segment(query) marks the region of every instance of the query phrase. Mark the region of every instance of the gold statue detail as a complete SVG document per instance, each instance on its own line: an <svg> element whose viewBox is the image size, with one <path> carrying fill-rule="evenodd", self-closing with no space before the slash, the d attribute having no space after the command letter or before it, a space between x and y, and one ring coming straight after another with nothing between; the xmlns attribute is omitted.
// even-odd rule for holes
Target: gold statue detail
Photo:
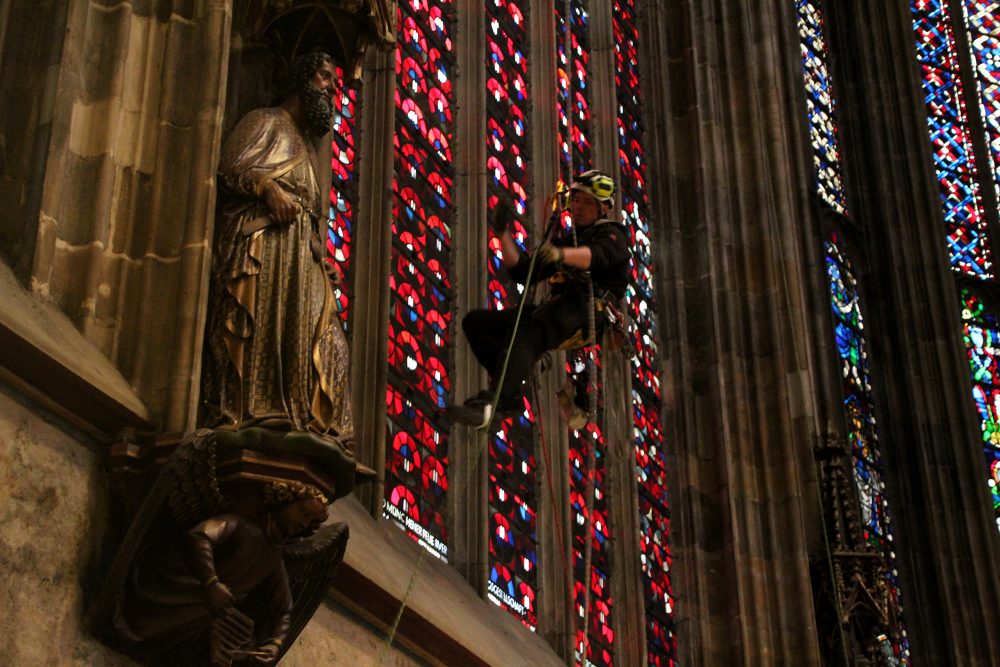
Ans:
<svg viewBox="0 0 1000 667"><path fill-rule="evenodd" d="M326 261L325 242L328 203L316 179L316 155L311 141L329 133L337 80L329 55L314 53L298 58L293 64L279 106L252 111L239 122L223 146L219 172L219 200L202 393L202 425L238 429L253 426L292 431L307 431L336 438L345 449L352 451L353 428L347 379L348 347L336 315L335 301L328 275L336 269Z"/></svg>

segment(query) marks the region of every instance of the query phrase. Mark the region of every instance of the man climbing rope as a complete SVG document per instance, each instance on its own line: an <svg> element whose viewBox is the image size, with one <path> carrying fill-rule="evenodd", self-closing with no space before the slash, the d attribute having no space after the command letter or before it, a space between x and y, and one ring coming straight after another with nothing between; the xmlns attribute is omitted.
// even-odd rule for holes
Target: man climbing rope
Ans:
<svg viewBox="0 0 1000 667"><path fill-rule="evenodd" d="M534 258L521 253L510 234L513 212L505 206L498 207L490 222L501 243L502 263L513 279L521 283L548 280L551 286L548 297L539 305L526 304L511 341L518 315L515 309L495 310L480 309L469 312L462 320L463 330L479 363L491 373L489 387L473 395L460 406L449 407L446 414L455 421L484 428L494 416L506 416L519 410L522 384L528 377L535 361L547 350L581 347L591 342L588 312L590 298L594 300L596 335L607 325L607 306L618 303L625 293L630 255L627 230L607 217L614 200L615 183L606 173L590 170L578 175L570 187L570 210L573 227L551 241L546 240L536 249ZM493 405L498 383L500 391L498 401ZM532 261L539 267L532 272Z"/></svg>

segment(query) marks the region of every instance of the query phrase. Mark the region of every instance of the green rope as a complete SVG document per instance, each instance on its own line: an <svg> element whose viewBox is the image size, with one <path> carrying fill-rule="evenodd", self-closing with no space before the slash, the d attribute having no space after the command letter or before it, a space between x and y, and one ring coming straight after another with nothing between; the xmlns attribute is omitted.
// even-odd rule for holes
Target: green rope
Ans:
<svg viewBox="0 0 1000 667"><path fill-rule="evenodd" d="M496 415L496 411L512 351L513 344L519 327L525 303L529 300L526 293L525 297L520 300L512 330L507 345L500 373L497 379L494 394L491 400L491 412L485 424L481 428L488 433ZM537 250L531 254L526 278L524 282L527 291L531 285L538 253Z"/></svg>
<svg viewBox="0 0 1000 667"><path fill-rule="evenodd" d="M413 588L419 568L427 554L426 549L421 548L419 552L412 571L398 610L389 631L386 641L383 646L375 663L381 665L386 664L389 650L394 640L402 616Z"/></svg>

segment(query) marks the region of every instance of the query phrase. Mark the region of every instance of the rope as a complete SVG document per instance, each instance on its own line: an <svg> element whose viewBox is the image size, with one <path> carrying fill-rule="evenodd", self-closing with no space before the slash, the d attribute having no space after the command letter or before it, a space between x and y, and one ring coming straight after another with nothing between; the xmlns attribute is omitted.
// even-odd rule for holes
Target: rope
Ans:
<svg viewBox="0 0 1000 667"><path fill-rule="evenodd" d="M488 440L491 436L490 431L496 412L495 407L499 400L500 389L503 384L512 350L513 342L519 327L525 303L530 299L522 298L518 306L517 315L511 332L492 403L493 409L487 422L483 429L485 436L481 441L482 445L476 448L476 456L472 456L469 460L467 473L471 473L474 465L478 465L481 453L486 449ZM427 553L425 549L420 549L416 560L405 592L385 643L380 651L376 664L384 664L393 641L400 621L415 582L417 573ZM525 283L530 286L538 253L534 251L531 255ZM543 235L543 242L547 239L552 228L551 223L546 229ZM550 476L549 483L551 497L554 497ZM560 531L560 538L561 548L565 551L565 546L562 542L562 536ZM554 513L558 522L558 511ZM536 421L542 434L540 423ZM537 391L535 397L537 403Z"/></svg>
<svg viewBox="0 0 1000 667"><path fill-rule="evenodd" d="M388 658L388 653L392 644L404 611L416 580L417 573L427 553L425 549L421 548L419 552L412 571L398 610L389 631L387 638L380 651L376 664L381 665L385 665Z"/></svg>

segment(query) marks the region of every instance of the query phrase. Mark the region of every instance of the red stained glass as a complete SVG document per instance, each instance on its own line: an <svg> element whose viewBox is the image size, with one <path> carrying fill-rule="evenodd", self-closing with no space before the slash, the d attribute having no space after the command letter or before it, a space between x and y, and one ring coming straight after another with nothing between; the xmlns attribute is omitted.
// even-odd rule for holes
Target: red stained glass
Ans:
<svg viewBox="0 0 1000 667"><path fill-rule="evenodd" d="M390 295L388 419L389 438L394 442L404 433L406 451L394 447L388 451L386 489L405 487L419 511L407 519L388 500L384 512L417 541L443 559L447 556L445 508L448 485L448 428L440 411L451 398L450 316L453 298L450 282L451 260L452 170L450 149L453 101L449 75L455 63L450 36L452 3L442 0L408 0L398 5L398 22L395 157L391 291ZM409 467L404 453L411 451Z"/></svg>
<svg viewBox="0 0 1000 667"><path fill-rule="evenodd" d="M659 356L657 346L657 306L652 266L649 207L645 186L644 122L640 71L638 57L640 37L634 0L614 0L613 18L616 86L618 107L617 121L621 188L622 218L629 230L632 246L632 261L628 290L629 336L632 346L632 395L634 439L640 510L640 555L645 593L648 662L654 665L674 665L676 654L670 573L669 528L665 461L660 420Z"/></svg>
<svg viewBox="0 0 1000 667"><path fill-rule="evenodd" d="M333 288L340 317L346 332L350 335L350 307L353 297L353 266L351 260L351 247L353 228L355 220L354 213L358 199L356 137L357 126L356 117L359 101L359 89L345 85L343 69L336 67L336 73L340 86L336 102L331 139L331 174L330 205L326 247L329 261L336 265L340 280Z"/></svg>
<svg viewBox="0 0 1000 667"><path fill-rule="evenodd" d="M530 146L524 122L527 102L527 35L525 31L526 0L486 0L486 60L489 77L486 81L488 210L492 210L502 201L512 206L518 218L514 225L515 237L523 248L526 241L525 219L528 173L527 162ZM523 414L502 420L490 438L491 530L495 536L501 530L509 539L509 545L501 550L499 543L491 543L491 556L511 577L509 594L490 589L490 598L532 629L536 628L535 604L537 580L534 566L536 556L534 470L535 430L531 404L526 401ZM488 239L489 275L487 302L492 309L515 307L522 291L501 268L500 242L491 232Z"/></svg>

